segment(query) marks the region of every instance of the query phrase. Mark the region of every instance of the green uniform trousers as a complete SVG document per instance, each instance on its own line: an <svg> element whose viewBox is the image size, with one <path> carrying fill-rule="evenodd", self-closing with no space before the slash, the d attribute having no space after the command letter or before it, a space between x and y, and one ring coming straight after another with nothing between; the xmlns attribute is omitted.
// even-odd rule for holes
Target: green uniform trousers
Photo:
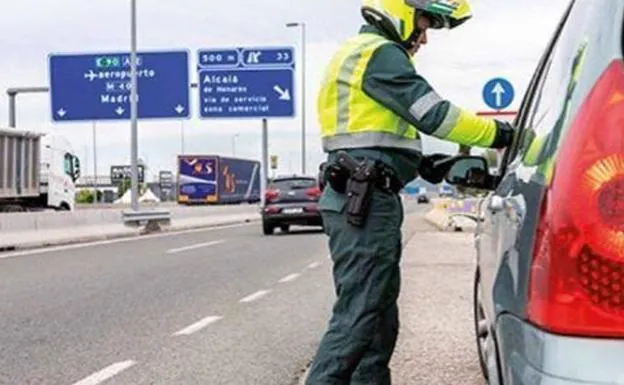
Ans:
<svg viewBox="0 0 624 385"><path fill-rule="evenodd" d="M397 301L400 289L401 228L404 215L402 203L398 195L376 189L373 194L369 215L364 228L357 228L347 223L345 207L347 202L347 196L337 192L327 185L318 205L323 218L326 233L329 237L329 246L333 263L333 277L337 298L334 305L328 329L322 339L305 385L391 385L391 378L388 366L395 347L399 325Z"/></svg>

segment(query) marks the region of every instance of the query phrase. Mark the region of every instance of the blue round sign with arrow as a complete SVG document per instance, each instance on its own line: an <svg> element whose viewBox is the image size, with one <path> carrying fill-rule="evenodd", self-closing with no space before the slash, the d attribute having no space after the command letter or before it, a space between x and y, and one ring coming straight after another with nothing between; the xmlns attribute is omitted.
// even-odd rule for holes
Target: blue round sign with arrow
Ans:
<svg viewBox="0 0 624 385"><path fill-rule="evenodd" d="M515 92L512 84L507 80L503 78L495 78L488 81L483 88L482 93L483 99L486 105L491 108L497 110L501 110L507 108L514 101Z"/></svg>

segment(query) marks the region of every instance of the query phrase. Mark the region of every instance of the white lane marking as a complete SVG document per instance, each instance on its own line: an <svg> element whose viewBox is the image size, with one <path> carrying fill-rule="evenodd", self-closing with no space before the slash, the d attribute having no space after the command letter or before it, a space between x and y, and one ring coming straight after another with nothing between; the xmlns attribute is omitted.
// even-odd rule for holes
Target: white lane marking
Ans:
<svg viewBox="0 0 624 385"><path fill-rule="evenodd" d="M320 266L320 262L315 262L311 263L311 264L307 266L307 269L312 269L316 268Z"/></svg>
<svg viewBox="0 0 624 385"><path fill-rule="evenodd" d="M99 384L109 379L136 364L137 363L129 359L128 361L119 362L111 365L73 384L74 385L94 385Z"/></svg>
<svg viewBox="0 0 624 385"><path fill-rule="evenodd" d="M302 274L299 273L293 273L295 274L291 274L283 278L278 281L280 283L284 283L292 281L297 278Z"/></svg>
<svg viewBox="0 0 624 385"><path fill-rule="evenodd" d="M214 231L255 225L255 223L245 223L241 224L229 225L210 227L206 228L167 232L167 233L136 236L130 236L125 238L97 241L75 244L56 246L46 248L20 251L16 252L4 253L0 252L0 259L32 255L48 253L67 250L119 243L142 241L148 239L204 232Z"/></svg>
<svg viewBox="0 0 624 385"><path fill-rule="evenodd" d="M243 303L250 302L254 301L266 295L271 291L269 290L260 290L246 297L242 298L239 302Z"/></svg>
<svg viewBox="0 0 624 385"><path fill-rule="evenodd" d="M200 248L207 247L223 243L226 241L224 240L216 240L218 241L213 241L197 244L187 246L168 250L167 251L168 254L177 253L181 252Z"/></svg>
<svg viewBox="0 0 624 385"><path fill-rule="evenodd" d="M193 324L192 324L185 328L173 334L173 336L188 335L192 334L223 318L219 316L208 316Z"/></svg>

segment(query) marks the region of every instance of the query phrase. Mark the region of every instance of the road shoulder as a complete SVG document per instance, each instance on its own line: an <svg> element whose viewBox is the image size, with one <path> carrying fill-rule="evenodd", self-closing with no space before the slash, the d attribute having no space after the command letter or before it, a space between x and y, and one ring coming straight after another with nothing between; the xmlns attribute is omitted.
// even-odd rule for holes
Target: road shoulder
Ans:
<svg viewBox="0 0 624 385"><path fill-rule="evenodd" d="M451 384L480 385L485 384L480 373L475 343L472 313L472 281L474 269L473 233L453 233L434 231L415 232L404 249L402 265L402 289L399 301L401 329L391 365L394 385L435 384Z"/></svg>

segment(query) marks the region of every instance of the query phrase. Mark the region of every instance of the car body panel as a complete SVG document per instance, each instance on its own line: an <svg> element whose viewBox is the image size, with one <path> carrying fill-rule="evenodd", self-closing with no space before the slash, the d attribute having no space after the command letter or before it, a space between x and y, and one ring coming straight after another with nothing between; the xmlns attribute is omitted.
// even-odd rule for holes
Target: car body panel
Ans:
<svg viewBox="0 0 624 385"><path fill-rule="evenodd" d="M497 332L501 354L506 361L502 362L504 383L508 385L531 385L620 384L624 383L624 366L622 362L624 355L624 344L622 340L612 339L601 339L570 337L549 334L510 314L505 314L499 317L497 324Z"/></svg>
<svg viewBox="0 0 624 385"><path fill-rule="evenodd" d="M307 203L303 205L299 203L284 203L282 204L273 204L272 207L279 207L280 211L273 213L265 213L265 220L269 220L277 225L281 224L300 225L322 226L320 213L318 210L318 205L315 203Z"/></svg>
<svg viewBox="0 0 624 385"><path fill-rule="evenodd" d="M528 293L535 233L540 213L542 198L549 185L557 158L557 151L579 107L586 99L596 82L613 60L622 60L624 0L576 0L571 2L546 49L527 90L515 123L519 131L513 146L506 151L499 173L502 177L496 188L481 201L478 212L480 219L475 232L475 245L485 311L495 338L499 365L491 365L489 376L493 384L519 385L624 384L624 340L569 337L552 335L531 325L527 316ZM535 140L542 140L545 157L536 162L530 155L531 146Z"/></svg>
<svg viewBox="0 0 624 385"><path fill-rule="evenodd" d="M307 194L308 189L317 188L320 192L319 183L317 178L294 176L292 177L277 178L270 184L269 189L276 192L274 197L266 202L262 210L263 225L271 227L277 227L293 225L310 226L322 226L322 218L318 208L318 202L320 198L320 193L315 196L311 196Z"/></svg>

